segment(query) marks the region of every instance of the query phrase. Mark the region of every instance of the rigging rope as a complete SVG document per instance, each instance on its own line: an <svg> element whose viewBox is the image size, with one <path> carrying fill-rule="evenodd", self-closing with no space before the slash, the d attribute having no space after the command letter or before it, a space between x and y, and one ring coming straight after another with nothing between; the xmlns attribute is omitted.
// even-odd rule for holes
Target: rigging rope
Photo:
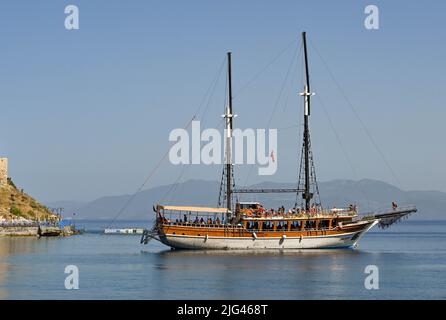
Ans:
<svg viewBox="0 0 446 320"><path fill-rule="evenodd" d="M262 74L273 64L294 44L296 43L297 39L291 42L283 49L269 62L257 73L249 80L243 85L240 88L233 96L233 100L250 85Z"/></svg>
<svg viewBox="0 0 446 320"><path fill-rule="evenodd" d="M127 207L133 200L137 194L141 191L146 184L158 169L161 165L169 153L170 149L174 142L173 141L165 153L155 166L151 171L142 184L131 196L125 203L122 207L114 217L107 227L108 229L124 211ZM184 128L186 130L190 125L194 119L194 116Z"/></svg>
<svg viewBox="0 0 446 320"><path fill-rule="evenodd" d="M177 142L173 141L169 146L169 147L153 169L151 171L139 188L136 190L124 204L108 225L107 228L111 226L124 211L133 200L136 196L144 187L150 179L155 173L161 165L169 153L172 145ZM215 82L217 81L220 75L224 65L225 60L224 58L219 68L216 76L211 84L208 88L195 113L183 129L186 130L196 118L204 104L204 102L210 90L216 86ZM209 107L209 99L205 110Z"/></svg>
<svg viewBox="0 0 446 320"><path fill-rule="evenodd" d="M310 43L313 48L321 60L324 66L327 70L330 76L335 83L338 89L350 108L357 119L364 129L365 132L375 149L381 157L388 169L400 188L402 185L400 181L381 150L365 124L359 115L359 114L354 106L347 96L339 83L336 79L334 75L328 65L323 58L313 43L310 38Z"/></svg>
<svg viewBox="0 0 446 320"><path fill-rule="evenodd" d="M212 82L211 86L208 89L200 105L202 105L206 99L206 96L208 96L206 106L201 117L202 121L205 117L206 113L209 108L211 102L217 85L221 76L221 73L225 64L225 60L224 59L219 69L217 74ZM181 179L184 174L190 167L183 164L179 175L175 181L161 199L160 201L162 202L168 198L174 191L176 191L178 185ZM218 121L222 123L222 120ZM208 91L212 88L210 92ZM216 125L219 126L219 124Z"/></svg>
<svg viewBox="0 0 446 320"><path fill-rule="evenodd" d="M322 109L328 120L330 126L334 134L342 152L348 163L356 180L360 181L359 180L359 176L355 167L354 167L353 163L346 150L334 125L326 107L323 101L321 96L318 94L316 96L319 101L319 103L322 107ZM370 200L367 194L364 190L360 184L359 186L360 190L363 195L366 199L368 203L368 204L370 208ZM316 89L315 92L317 92Z"/></svg>
<svg viewBox="0 0 446 320"><path fill-rule="evenodd" d="M301 43L300 50L297 46L287 70L286 75L283 81L278 95L269 119L267 123L266 130L268 130L269 129L276 110L279 104L282 94L290 73L290 70L292 70L295 62L298 61L300 56L302 53L302 45ZM244 185L246 186L253 169L253 166L250 166L248 173L245 179ZM295 41L291 42L295 44ZM299 55L298 57L298 53L299 51ZM297 56L297 60L296 59Z"/></svg>

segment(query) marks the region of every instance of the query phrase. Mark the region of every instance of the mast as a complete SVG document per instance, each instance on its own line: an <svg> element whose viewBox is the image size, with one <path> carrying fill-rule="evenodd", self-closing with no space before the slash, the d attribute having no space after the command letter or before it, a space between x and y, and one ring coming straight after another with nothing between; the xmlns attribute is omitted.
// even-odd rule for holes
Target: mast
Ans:
<svg viewBox="0 0 446 320"><path fill-rule="evenodd" d="M309 130L310 101L310 99L312 94L310 90L309 72L307 50L306 36L306 32L302 32L303 45L304 51L305 69L306 83L303 91L300 95L304 97L304 155L305 177L304 190L303 197L305 200L305 210L308 212L310 209L310 202L313 195L310 191L310 153Z"/></svg>
<svg viewBox="0 0 446 320"><path fill-rule="evenodd" d="M225 115L226 121L226 185L226 193L227 207L228 211L231 211L232 183L232 133L233 125L232 100L232 85L231 62L231 52L227 52L228 66L228 104Z"/></svg>

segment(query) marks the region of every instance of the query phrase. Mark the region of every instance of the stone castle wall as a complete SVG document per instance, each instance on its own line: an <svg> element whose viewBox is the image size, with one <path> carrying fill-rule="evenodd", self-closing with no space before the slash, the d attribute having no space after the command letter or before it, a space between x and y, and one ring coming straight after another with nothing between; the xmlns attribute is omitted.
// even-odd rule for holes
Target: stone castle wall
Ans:
<svg viewBox="0 0 446 320"><path fill-rule="evenodd" d="M8 170L8 159L6 158L0 158L0 187L2 187L7 186Z"/></svg>

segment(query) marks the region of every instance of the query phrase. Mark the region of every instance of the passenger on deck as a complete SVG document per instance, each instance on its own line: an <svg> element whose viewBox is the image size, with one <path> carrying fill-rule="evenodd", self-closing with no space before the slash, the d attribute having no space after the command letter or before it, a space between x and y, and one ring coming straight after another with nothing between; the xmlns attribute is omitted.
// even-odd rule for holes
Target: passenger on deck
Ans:
<svg viewBox="0 0 446 320"><path fill-rule="evenodd" d="M200 222L200 224L204 224L204 220L203 217L201 217Z"/></svg>
<svg viewBox="0 0 446 320"><path fill-rule="evenodd" d="M219 217L217 217L216 220L216 224L219 225L220 223Z"/></svg>

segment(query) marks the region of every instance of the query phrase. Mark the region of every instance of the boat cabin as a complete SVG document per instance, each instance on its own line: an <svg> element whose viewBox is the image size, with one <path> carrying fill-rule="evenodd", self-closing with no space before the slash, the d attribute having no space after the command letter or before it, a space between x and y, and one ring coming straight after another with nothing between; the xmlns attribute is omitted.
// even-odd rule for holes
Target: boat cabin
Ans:
<svg viewBox="0 0 446 320"><path fill-rule="evenodd" d="M178 206L168 206L158 205L156 209L157 213L157 221L160 225L169 226L175 226L209 228L240 228L252 232L266 231L269 232L328 230L335 228L343 223L351 222L357 215L356 211L348 209L324 210L316 210L313 212L307 213L301 210L296 211L292 209L287 211L280 207L277 211L271 211L265 210L261 204L257 202L238 202L236 205L236 211L235 220L229 220L227 215L232 213L225 208Z"/></svg>

